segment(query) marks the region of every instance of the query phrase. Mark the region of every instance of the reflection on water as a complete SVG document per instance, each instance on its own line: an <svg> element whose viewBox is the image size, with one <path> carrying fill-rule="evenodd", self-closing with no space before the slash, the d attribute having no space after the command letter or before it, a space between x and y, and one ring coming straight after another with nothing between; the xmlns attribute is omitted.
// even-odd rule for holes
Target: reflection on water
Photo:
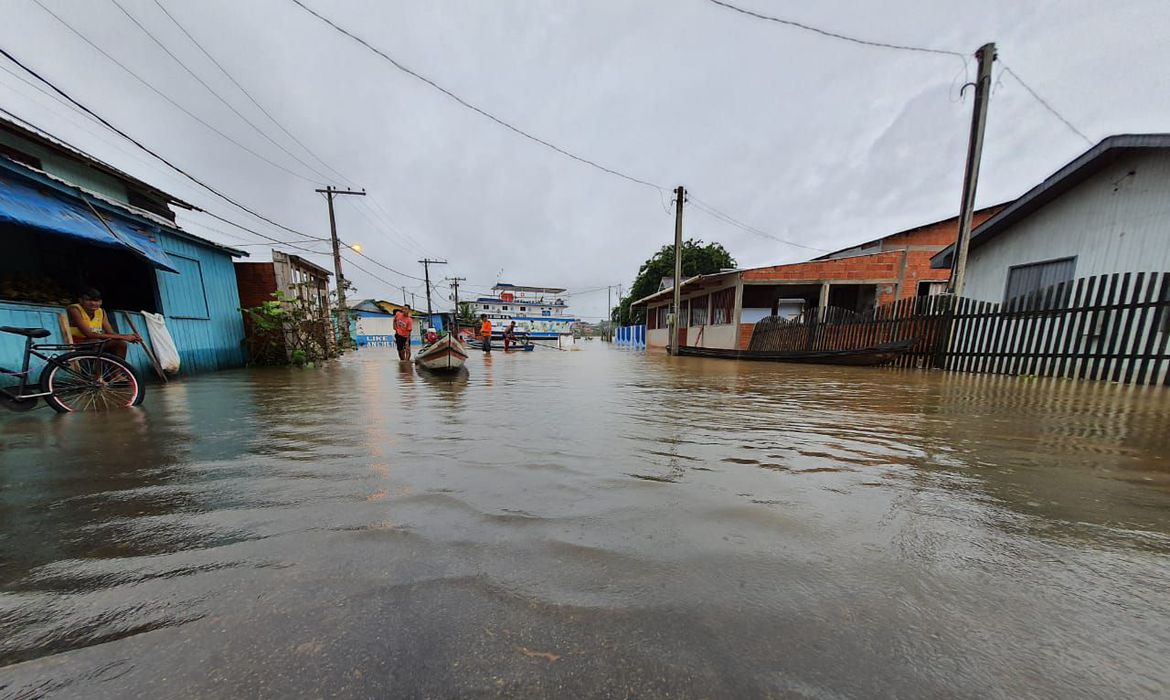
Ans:
<svg viewBox="0 0 1170 700"><path fill-rule="evenodd" d="M446 378L423 373L380 350L367 350L324 369L227 372L153 388L143 409L96 416L15 415L0 422L0 695L115 697L146 695L377 695L971 696L1132 697L1166 693L1170 650L1170 394L1160 389L864 369L753 364L648 355L586 344L582 351L472 355L468 373Z"/></svg>

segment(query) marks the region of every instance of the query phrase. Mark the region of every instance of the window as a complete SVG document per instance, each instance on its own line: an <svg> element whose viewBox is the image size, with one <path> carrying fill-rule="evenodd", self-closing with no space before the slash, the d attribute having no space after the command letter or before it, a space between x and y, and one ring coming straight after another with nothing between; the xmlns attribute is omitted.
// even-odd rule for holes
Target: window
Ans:
<svg viewBox="0 0 1170 700"><path fill-rule="evenodd" d="M708 306L710 298L708 294L691 300L690 326L700 326L708 324Z"/></svg>
<svg viewBox="0 0 1170 700"><path fill-rule="evenodd" d="M502 305L500 308L501 311L508 311L509 309L510 308L506 305Z"/></svg>
<svg viewBox="0 0 1170 700"><path fill-rule="evenodd" d="M945 294L948 288L949 283L945 281L919 281L917 288L917 297L924 297L933 296Z"/></svg>
<svg viewBox="0 0 1170 700"><path fill-rule="evenodd" d="M734 316L735 295L736 289L733 287L716 292L711 295L711 317L710 322L714 325L729 324L733 322Z"/></svg>
<svg viewBox="0 0 1170 700"><path fill-rule="evenodd" d="M177 318L186 318L205 319L209 317L201 266L198 260L178 255L170 252L168 256L178 273L161 273L165 287L165 308L167 315Z"/></svg>
<svg viewBox="0 0 1170 700"><path fill-rule="evenodd" d="M1071 257L1053 260L1014 266L1009 268L1004 300L1008 300L1035 292L1063 282L1071 282L1074 277L1076 258Z"/></svg>
<svg viewBox="0 0 1170 700"><path fill-rule="evenodd" d="M526 307L522 306L518 308L520 312L526 312Z"/></svg>

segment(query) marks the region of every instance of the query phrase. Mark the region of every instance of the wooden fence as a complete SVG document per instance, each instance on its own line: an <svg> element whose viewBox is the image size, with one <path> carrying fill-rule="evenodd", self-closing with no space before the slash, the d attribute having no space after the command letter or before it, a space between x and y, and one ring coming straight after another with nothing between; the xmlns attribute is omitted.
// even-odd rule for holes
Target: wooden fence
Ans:
<svg viewBox="0 0 1170 700"><path fill-rule="evenodd" d="M961 299L953 312L954 328L942 368L958 371L1102 380L1132 384L1170 384L1168 341L1170 337L1170 273L1125 273L1084 278L1061 284L1000 304Z"/></svg>
<svg viewBox="0 0 1170 700"><path fill-rule="evenodd" d="M851 350L908 339L914 340L912 348L895 362L896 367L932 367L941 362L940 351L944 348L950 324L951 297L933 296L904 299L860 313L834 307L826 308L823 318L816 308L799 317L789 320L773 317L765 318L756 324L749 346L750 350L775 352L796 351Z"/></svg>
<svg viewBox="0 0 1170 700"><path fill-rule="evenodd" d="M755 325L749 348L763 351L848 350L907 339L915 340L911 350L894 364L903 367L935 367L954 371L1102 380L1139 385L1170 383L1170 272L1101 275L1062 283L1001 304L943 296L910 298L858 314L830 307L822 316L816 309L797 319L766 318Z"/></svg>

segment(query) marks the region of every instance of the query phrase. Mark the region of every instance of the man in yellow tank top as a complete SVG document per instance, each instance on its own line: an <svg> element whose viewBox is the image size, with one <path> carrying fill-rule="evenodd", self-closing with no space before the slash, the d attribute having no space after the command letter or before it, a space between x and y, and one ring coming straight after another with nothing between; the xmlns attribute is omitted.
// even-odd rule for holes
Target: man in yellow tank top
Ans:
<svg viewBox="0 0 1170 700"><path fill-rule="evenodd" d="M139 335L115 333L102 306L102 294L95 289L87 289L80 294L79 303L69 305L66 310L69 320L69 330L72 343L83 343L103 340L107 341L102 352L116 355L124 359L127 354L128 344L141 342Z"/></svg>

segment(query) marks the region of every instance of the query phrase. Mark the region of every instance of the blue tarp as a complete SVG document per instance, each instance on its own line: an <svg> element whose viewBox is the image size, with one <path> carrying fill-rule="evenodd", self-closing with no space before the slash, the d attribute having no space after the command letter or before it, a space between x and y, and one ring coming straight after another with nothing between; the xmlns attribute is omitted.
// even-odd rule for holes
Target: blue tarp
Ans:
<svg viewBox="0 0 1170 700"><path fill-rule="evenodd" d="M154 267L172 272L177 272L154 235L158 229L132 223L109 214L102 215L113 235L84 203L69 200L65 196L47 188L40 189L14 177L0 174L0 221L82 239L93 244L125 248L145 259Z"/></svg>

